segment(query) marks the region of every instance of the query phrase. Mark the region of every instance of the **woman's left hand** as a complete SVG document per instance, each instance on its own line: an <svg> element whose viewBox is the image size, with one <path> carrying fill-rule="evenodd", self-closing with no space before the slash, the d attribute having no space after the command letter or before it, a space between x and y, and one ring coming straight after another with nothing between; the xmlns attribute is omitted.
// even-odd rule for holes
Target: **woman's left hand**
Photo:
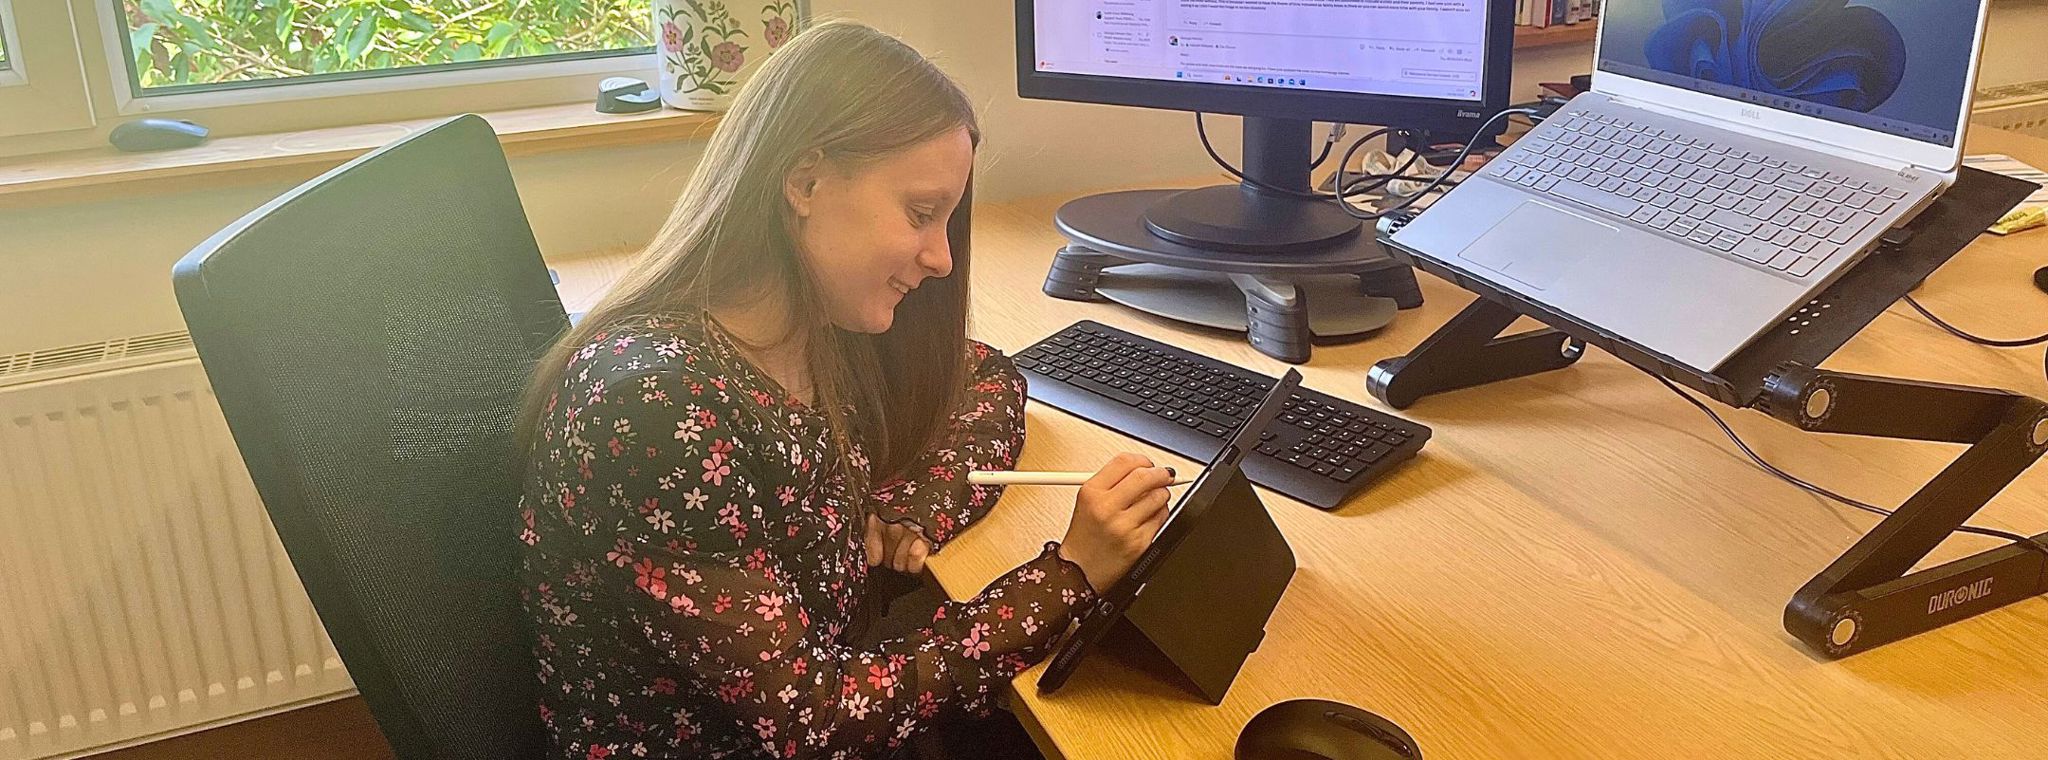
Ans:
<svg viewBox="0 0 2048 760"><path fill-rule="evenodd" d="M869 567L884 565L906 574L915 574L921 572L932 547L914 525L887 523L869 514L866 525L865 544Z"/></svg>

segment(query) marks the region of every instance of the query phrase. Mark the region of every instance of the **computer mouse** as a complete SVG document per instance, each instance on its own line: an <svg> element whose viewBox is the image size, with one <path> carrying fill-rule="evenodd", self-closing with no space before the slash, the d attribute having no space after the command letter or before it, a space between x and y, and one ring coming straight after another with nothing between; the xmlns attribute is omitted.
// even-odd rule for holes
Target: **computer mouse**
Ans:
<svg viewBox="0 0 2048 760"><path fill-rule="evenodd" d="M1411 736L1390 721L1365 710L1338 702L1318 699L1298 699L1275 704L1264 709L1241 729L1235 748L1235 760L1419 760L1422 754Z"/></svg>
<svg viewBox="0 0 2048 760"><path fill-rule="evenodd" d="M111 131L108 139L113 146L124 152L139 152L172 149L196 146L203 142L209 134L209 129L190 121L154 118L146 118L120 124Z"/></svg>

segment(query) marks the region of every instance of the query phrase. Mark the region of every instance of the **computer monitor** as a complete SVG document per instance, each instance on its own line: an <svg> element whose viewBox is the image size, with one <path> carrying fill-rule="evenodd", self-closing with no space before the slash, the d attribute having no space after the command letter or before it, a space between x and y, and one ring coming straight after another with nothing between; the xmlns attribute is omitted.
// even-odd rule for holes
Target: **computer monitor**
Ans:
<svg viewBox="0 0 2048 760"><path fill-rule="evenodd" d="M1508 103L1514 0L1017 0L1018 88L1022 97L1243 115L1245 119L1242 187L1211 188L1177 195L1146 213L1152 232L1177 243L1223 250L1271 252L1323 245L1358 233L1358 222L1334 205L1270 190L1309 193L1313 121L1399 126L1463 141Z"/></svg>

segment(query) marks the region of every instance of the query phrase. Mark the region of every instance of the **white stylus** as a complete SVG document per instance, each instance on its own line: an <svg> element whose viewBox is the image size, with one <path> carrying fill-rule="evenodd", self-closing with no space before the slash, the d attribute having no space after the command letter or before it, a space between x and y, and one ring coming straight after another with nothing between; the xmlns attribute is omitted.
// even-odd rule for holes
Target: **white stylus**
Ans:
<svg viewBox="0 0 2048 760"><path fill-rule="evenodd" d="M969 471L967 478L970 484L981 485L1043 485L1076 486L1082 485L1094 477L1097 473L1085 472L1010 471L977 471ZM1183 485L1193 482L1194 478L1182 477L1174 480L1170 485Z"/></svg>

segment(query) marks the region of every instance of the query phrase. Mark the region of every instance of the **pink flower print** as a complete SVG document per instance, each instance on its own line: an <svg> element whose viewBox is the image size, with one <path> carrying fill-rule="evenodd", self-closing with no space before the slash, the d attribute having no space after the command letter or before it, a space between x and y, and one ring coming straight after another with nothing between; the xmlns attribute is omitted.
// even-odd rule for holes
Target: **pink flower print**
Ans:
<svg viewBox="0 0 2048 760"><path fill-rule="evenodd" d="M1004 620L1009 620L1013 618L1014 610L1012 606L1006 604L1001 606L997 609L997 613L1000 618Z"/></svg>
<svg viewBox="0 0 2048 760"><path fill-rule="evenodd" d="M931 692L920 692L917 702L917 711L919 716L928 719L936 716L938 712L938 702L936 696Z"/></svg>
<svg viewBox="0 0 2048 760"><path fill-rule="evenodd" d="M898 682L898 676L878 665L870 665L867 680L872 687L886 696L893 698L894 694L894 689Z"/></svg>
<svg viewBox="0 0 2048 760"><path fill-rule="evenodd" d="M651 688L654 693L668 695L672 695L676 692L677 684L673 679L666 677L656 677L653 681Z"/></svg>
<svg viewBox="0 0 2048 760"><path fill-rule="evenodd" d="M855 720L863 720L871 710L873 706L872 701L865 694L855 694L845 700L844 704L849 716Z"/></svg>
<svg viewBox="0 0 2048 760"><path fill-rule="evenodd" d="M596 745L589 748L586 756L586 760L603 760L611 756L612 752L609 746L601 745Z"/></svg>
<svg viewBox="0 0 2048 760"><path fill-rule="evenodd" d="M767 19L764 23L763 37L771 48L778 48L788 40L790 35L790 28L787 20L778 16Z"/></svg>
<svg viewBox="0 0 2048 760"><path fill-rule="evenodd" d="M727 41L713 47L710 56L710 62L716 68L729 73L737 72L744 64L744 49L736 43Z"/></svg>
<svg viewBox="0 0 2048 760"><path fill-rule="evenodd" d="M758 718L753 725L753 727L761 739L772 739L776 733L775 722L772 718L764 716Z"/></svg>
<svg viewBox="0 0 2048 760"><path fill-rule="evenodd" d="M1020 622L1020 626L1027 636L1035 635L1040 627L1040 623L1036 621L1035 616L1028 616Z"/></svg>
<svg viewBox="0 0 2048 760"><path fill-rule="evenodd" d="M784 485L777 488L777 499L782 505L786 507L794 503L797 499L794 487L788 485Z"/></svg>
<svg viewBox="0 0 2048 760"><path fill-rule="evenodd" d="M690 492L683 494L686 509L701 511L708 502L709 496L703 493L700 488L693 488Z"/></svg>
<svg viewBox="0 0 2048 760"><path fill-rule="evenodd" d="M799 657L792 662L792 673L799 676L805 675L808 666L807 658Z"/></svg>
<svg viewBox="0 0 2048 760"><path fill-rule="evenodd" d="M671 52L680 52L683 42L683 31L672 22L662 22L661 27L663 45L665 49Z"/></svg>
<svg viewBox="0 0 2048 760"><path fill-rule="evenodd" d="M702 460L701 465L704 469L701 480L711 483L715 486L722 486L724 478L732 473L730 466L723 461L723 454L713 453L710 457Z"/></svg>
<svg viewBox="0 0 2048 760"><path fill-rule="evenodd" d="M607 555L607 559L617 567L624 567L633 562L634 554L632 545L626 539L618 539L615 543L615 547Z"/></svg>
<svg viewBox="0 0 2048 760"><path fill-rule="evenodd" d="M680 592L670 597L671 611L693 617L699 614L693 600Z"/></svg>
<svg viewBox="0 0 2048 760"><path fill-rule="evenodd" d="M636 586L647 592L656 599L667 599L667 593L665 577L667 568L656 567L651 559L644 559L635 565L636 577Z"/></svg>
<svg viewBox="0 0 2048 760"><path fill-rule="evenodd" d="M714 614L722 614L732 607L732 600L730 596L726 595L718 595L715 599L713 609Z"/></svg>
<svg viewBox="0 0 2048 760"><path fill-rule="evenodd" d="M670 532L675 526L671 513L665 510L655 509L644 518L652 527L661 532L666 533Z"/></svg>
<svg viewBox="0 0 2048 760"><path fill-rule="evenodd" d="M778 699L785 704L790 704L801 694L791 685L786 685L783 689L777 693Z"/></svg>
<svg viewBox="0 0 2048 760"><path fill-rule="evenodd" d="M980 659L981 655L990 651L990 645L984 637L989 627L987 624L975 624L966 639L962 642L963 654L970 659Z"/></svg>
<svg viewBox="0 0 2048 760"><path fill-rule="evenodd" d="M782 607L785 601L784 597L775 593L765 593L758 596L758 603L755 608L756 613L762 615L764 621L771 621L783 614Z"/></svg>

